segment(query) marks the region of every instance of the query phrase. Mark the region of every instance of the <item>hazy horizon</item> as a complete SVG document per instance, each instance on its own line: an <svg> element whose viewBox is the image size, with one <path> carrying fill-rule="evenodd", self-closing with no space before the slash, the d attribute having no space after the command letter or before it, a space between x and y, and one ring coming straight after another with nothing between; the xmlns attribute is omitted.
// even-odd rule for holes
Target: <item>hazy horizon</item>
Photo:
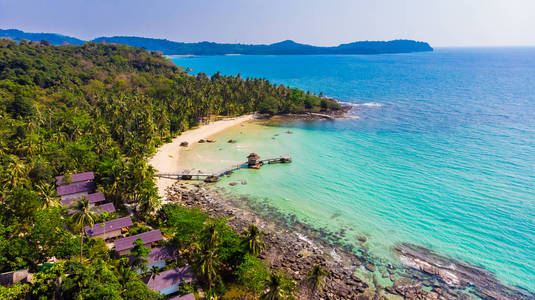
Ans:
<svg viewBox="0 0 535 300"><path fill-rule="evenodd" d="M92 1L76 1L58 0L51 3L43 1L30 1L0 0L0 29L18 29L27 32L45 32L61 34L87 40L103 36L136 36L166 39L179 42L195 42L206 41L222 43L267 44L287 40L319 46L330 46L364 40L384 40L407 39L429 42L433 47L523 47L535 46L535 19L531 16L535 8L535 1L523 0L502 1L498 0L474 0L467 3L461 0L452 0L445 3L420 0L409 0L402 2L394 0L362 1L336 0L330 2L295 0L287 3L281 0L276 0L269 3L258 1L232 0L217 2L202 0L196 2L163 0L148 4L140 0Z"/></svg>

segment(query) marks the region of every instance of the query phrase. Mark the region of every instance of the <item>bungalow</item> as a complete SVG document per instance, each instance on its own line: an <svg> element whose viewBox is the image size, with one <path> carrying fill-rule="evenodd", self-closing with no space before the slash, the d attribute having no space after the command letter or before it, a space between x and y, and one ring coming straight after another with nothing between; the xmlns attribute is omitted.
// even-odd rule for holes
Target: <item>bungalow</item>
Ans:
<svg viewBox="0 0 535 300"><path fill-rule="evenodd" d="M116 210L113 203L107 203L100 205L96 207L95 208L95 209L99 215L100 214L104 212L112 213L116 211Z"/></svg>
<svg viewBox="0 0 535 300"><path fill-rule="evenodd" d="M133 242L138 239L142 239L144 243L144 246L148 248L152 248L151 243L163 240L163 237L160 230L158 229L136 235L116 240L115 243L115 251L119 253L119 255L126 255L130 254L130 251L134 246Z"/></svg>
<svg viewBox="0 0 535 300"><path fill-rule="evenodd" d="M89 203L94 205L94 204L105 201L105 197L103 193L101 192L95 192L97 193L88 194L84 195L89 202ZM74 201L78 201L81 197L81 196L74 198L66 198L61 200L61 204L64 205L69 205L73 203Z"/></svg>
<svg viewBox="0 0 535 300"><path fill-rule="evenodd" d="M175 259L176 255L175 249L170 246L164 246L152 248L152 250L149 254L147 258L147 269L151 269L152 267L156 267L163 268L166 266L166 262ZM130 257L130 261L132 262L134 261L134 257ZM141 274L143 272L140 268L137 272Z"/></svg>
<svg viewBox="0 0 535 300"><path fill-rule="evenodd" d="M78 198L82 196L82 195L86 195L90 192L94 190L96 188L96 184L93 182L79 182L74 184L59 186L57 188L57 192L59 196L60 196L62 200L70 198Z"/></svg>
<svg viewBox="0 0 535 300"><path fill-rule="evenodd" d="M149 269L154 266L158 267L163 268L166 266L166 261L169 261L175 259L176 255L175 250L173 247L169 246L163 246L161 247L157 247L152 249L147 258L147 265Z"/></svg>
<svg viewBox="0 0 535 300"><path fill-rule="evenodd" d="M56 185L60 186L61 185L66 185L74 183L90 181L94 179L94 173L92 172L86 172L82 173L74 174L71 175L71 179L69 183L64 179L64 176L57 176L56 179Z"/></svg>
<svg viewBox="0 0 535 300"><path fill-rule="evenodd" d="M117 219L101 223L95 224L91 227L89 226L85 227L85 233L89 236L95 238L101 238L105 240L111 238L119 236L122 234L122 228L133 226L132 221L130 217L125 217Z"/></svg>
<svg viewBox="0 0 535 300"><path fill-rule="evenodd" d="M116 210L113 203L107 203L97 206L94 207L94 211L98 214L102 214L104 212L112 213L116 211ZM76 210L70 209L68 213L68 215L72 215L75 211Z"/></svg>
<svg viewBox="0 0 535 300"><path fill-rule="evenodd" d="M191 266L186 266L184 267L176 267L172 269L162 272L158 275L148 278L147 284L152 291L157 291L163 295L168 295L179 291L179 286L184 283L189 283L193 281L194 277L191 271Z"/></svg>
<svg viewBox="0 0 535 300"><path fill-rule="evenodd" d="M262 161L260 161L260 156L255 153L251 153L249 154L251 155L247 156L248 162L248 167L251 168L257 169L261 167L259 166L262 166Z"/></svg>
<svg viewBox="0 0 535 300"><path fill-rule="evenodd" d="M195 297L193 293L190 293L185 295L179 296L174 296L170 298L167 299L170 300L195 300Z"/></svg>
<svg viewBox="0 0 535 300"><path fill-rule="evenodd" d="M4 286L8 286L18 282L25 283L30 282L32 275L27 268L23 270L13 271L0 274L0 285Z"/></svg>

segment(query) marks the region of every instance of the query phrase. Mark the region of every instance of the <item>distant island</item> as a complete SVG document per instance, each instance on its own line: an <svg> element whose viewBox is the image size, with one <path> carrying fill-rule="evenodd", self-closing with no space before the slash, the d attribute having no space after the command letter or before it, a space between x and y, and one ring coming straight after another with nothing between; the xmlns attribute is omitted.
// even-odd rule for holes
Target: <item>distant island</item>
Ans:
<svg viewBox="0 0 535 300"><path fill-rule="evenodd" d="M138 47L153 51L159 51L166 55L219 55L232 54L255 55L336 55L365 54L388 54L433 51L433 49L428 43L410 40L376 41L361 41L330 47L322 47L298 43L288 40L277 43L266 45L236 44L224 44L212 42L185 43L153 38L121 36L107 37L99 37L90 41L86 41L76 38L54 33L29 33L14 29L0 30L0 38L8 38L17 41L23 40L36 41L46 40L53 45L71 44L76 46L88 42L120 44Z"/></svg>

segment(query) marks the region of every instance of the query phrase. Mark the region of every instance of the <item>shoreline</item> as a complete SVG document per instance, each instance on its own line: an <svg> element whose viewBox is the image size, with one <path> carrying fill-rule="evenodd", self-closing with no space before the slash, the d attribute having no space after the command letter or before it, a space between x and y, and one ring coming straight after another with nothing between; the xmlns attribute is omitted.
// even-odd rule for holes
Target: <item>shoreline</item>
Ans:
<svg viewBox="0 0 535 300"><path fill-rule="evenodd" d="M241 196L231 196L216 187L211 187L205 183L177 182L168 189L169 201L190 208L197 208L213 217L226 218L228 224L238 232L245 230L251 224L255 224L265 235L266 248L259 257L272 270L282 270L295 280L298 288L313 264L318 264L328 270L324 291L318 293L318 299L426 299L432 300L471 299L478 297L485 299L508 300L529 300L534 295L527 291L506 286L499 282L492 272L451 258L435 254L432 250L408 244L400 245L395 249L403 263L402 268L377 259L367 253L358 256L352 247L337 242L337 233L318 229L300 220L294 215L283 212L265 202L261 203ZM310 299L306 292L297 290L297 299ZM392 282L385 285L385 280ZM452 277L458 280L451 281Z"/></svg>
<svg viewBox="0 0 535 300"><path fill-rule="evenodd" d="M185 131L180 135L176 137L169 143L163 145L157 149L156 154L149 159L149 164L152 165L157 172L176 172L180 171L179 161L180 151L189 148L193 144L202 139L206 139L218 133L227 129L238 125L244 122L254 119L254 115L250 114L237 117L214 121L193 129ZM166 190L174 184L177 180L162 178L156 178L156 184L158 188L158 192L162 199L162 203L165 203ZM182 147L179 145L184 142L188 142L188 147Z"/></svg>
<svg viewBox="0 0 535 300"><path fill-rule="evenodd" d="M318 299L371 299L378 295L380 299L385 299L383 290L376 290L370 286L374 280L357 276L355 272L358 267L363 266L363 262L354 254L321 241L313 232L306 229L307 225L298 221L294 222L295 228L288 227L282 214L276 212L270 217L258 213L244 202L222 195L220 190L201 183L191 183L177 182L168 189L168 197L171 202L190 208L197 208L215 218L221 217L228 219L227 223L238 232L242 232L251 224L255 224L265 235L266 248L258 257L272 270L282 270L297 282L297 299L311 299L305 290L299 290L300 284L314 263L325 268L330 273L327 277L324 291L318 293Z"/></svg>
<svg viewBox="0 0 535 300"><path fill-rule="evenodd" d="M235 195L227 196L223 190L201 183L186 183L168 179L166 185L158 185L159 192L166 195L166 202L174 202L190 208L197 207L214 217L230 218L228 223L240 232L253 222L263 231L269 233L266 237L267 252L260 257L273 268L284 270L297 280L301 280L306 272L305 268L314 263L327 266L333 277L323 296L328 299L352 299L358 295L366 298L391 299L464 299L474 294L485 299L529 299L529 292L515 289L501 284L492 273L451 258L432 254L432 249L416 248L409 244L396 246L393 250L404 266L398 268L376 258L366 250L358 254L353 247L340 242L338 233L323 231L299 220L295 216L278 210L267 203L257 203L253 200ZM214 125L216 131L203 135L196 132L204 127L185 132L181 137L190 131L194 142L239 124L247 120L239 120L235 123L224 126ZM279 121L308 120L296 114L289 118L283 115L270 119ZM180 142L189 140L173 140L178 155ZM178 169L179 158L176 154L174 165ZM471 292L464 294L466 288L476 288Z"/></svg>

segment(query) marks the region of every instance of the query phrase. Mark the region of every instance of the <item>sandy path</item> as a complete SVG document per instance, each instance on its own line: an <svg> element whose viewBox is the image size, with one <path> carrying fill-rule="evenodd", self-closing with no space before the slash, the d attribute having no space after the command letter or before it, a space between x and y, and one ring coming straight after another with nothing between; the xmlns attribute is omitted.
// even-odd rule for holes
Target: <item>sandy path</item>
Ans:
<svg viewBox="0 0 535 300"><path fill-rule="evenodd" d="M253 119L252 114L239 117L216 121L195 129L189 130L183 133L179 136L173 139L171 143L165 144L157 150L157 152L153 157L149 159L149 163L159 172L176 172L180 170L179 161L179 157L180 143L184 142L188 142L190 147L193 143L197 143L201 139L205 139L228 128L232 127L249 120ZM163 178L157 178L156 183L157 184L160 196L165 197L165 190L177 181Z"/></svg>

